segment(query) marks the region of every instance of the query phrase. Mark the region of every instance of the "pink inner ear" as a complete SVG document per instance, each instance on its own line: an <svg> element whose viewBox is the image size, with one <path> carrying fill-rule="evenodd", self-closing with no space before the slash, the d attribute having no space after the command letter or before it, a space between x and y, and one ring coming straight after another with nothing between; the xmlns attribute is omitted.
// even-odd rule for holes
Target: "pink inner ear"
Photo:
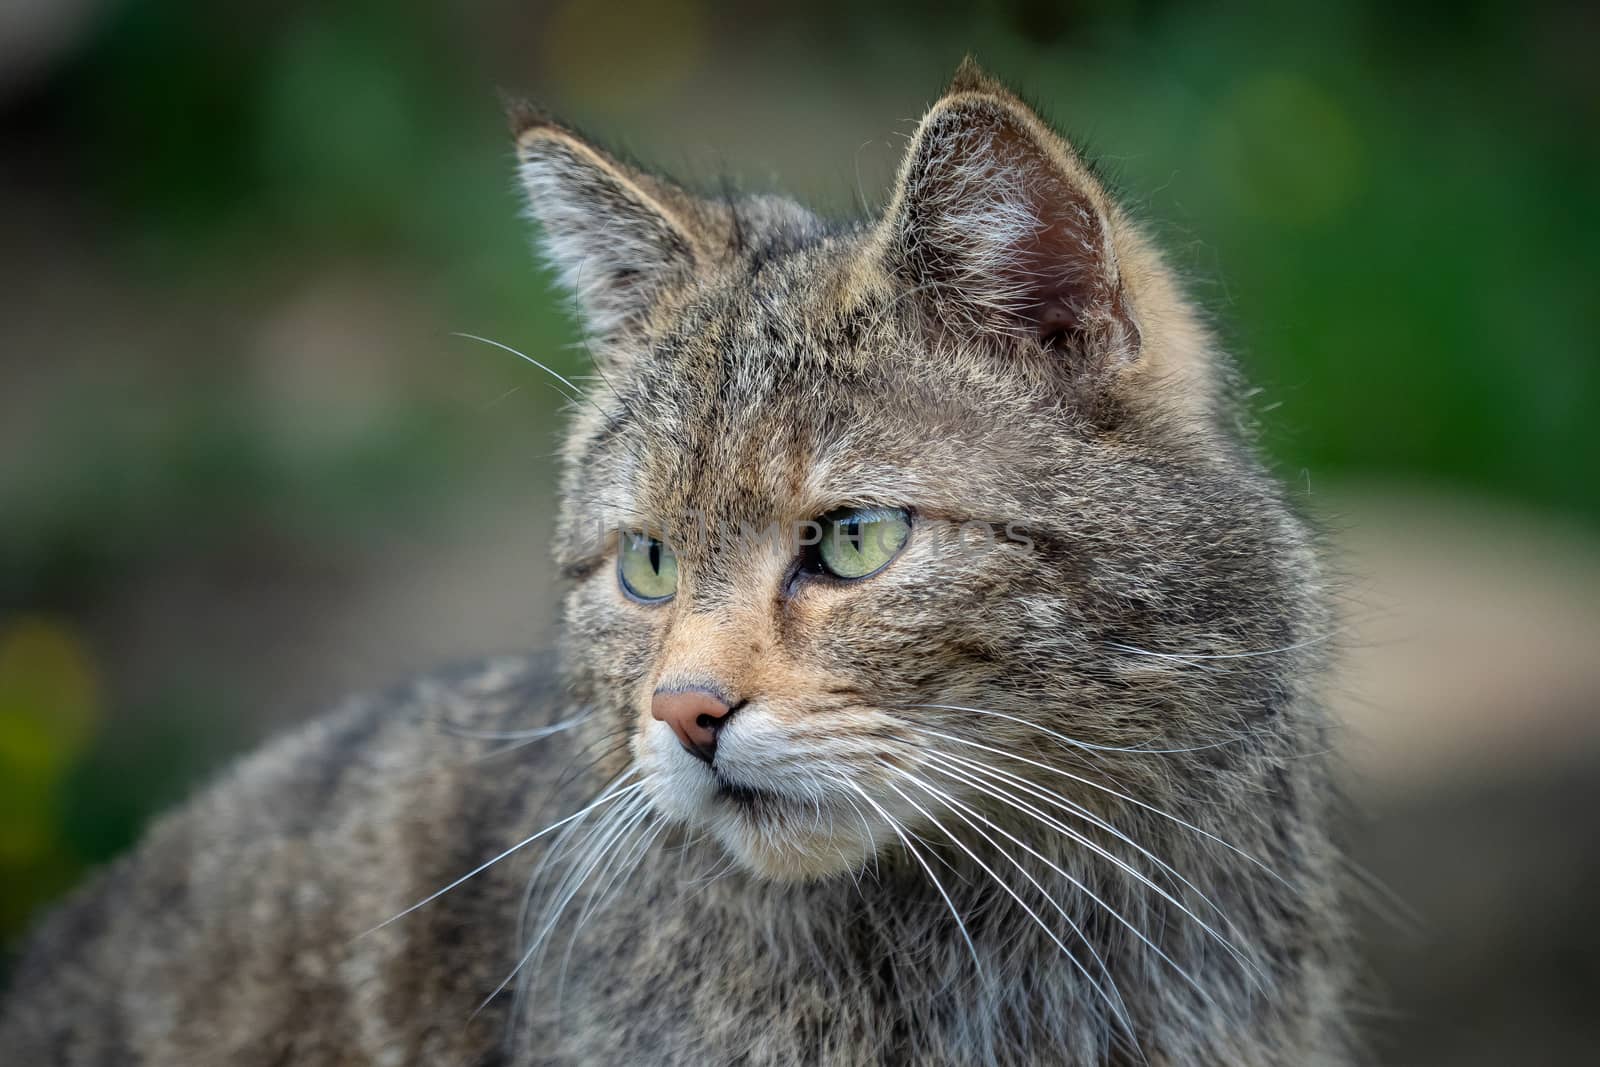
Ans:
<svg viewBox="0 0 1600 1067"><path fill-rule="evenodd" d="M1120 282L1104 221L1087 194L1056 168L1055 161L1025 132L1012 128L991 143L1007 165L1023 177L1017 186L1025 192L1031 210L1040 225L1020 240L1014 250L1012 280L1025 296L1021 303L1023 317L1040 340L1052 348L1078 350L1097 349L1114 342L1113 333L1133 339L1137 335L1124 310Z"/></svg>
<svg viewBox="0 0 1600 1067"><path fill-rule="evenodd" d="M1041 302L1032 314L1036 324L1038 336L1048 343L1058 338L1063 338L1070 334L1079 321L1077 313L1062 297L1058 296Z"/></svg>

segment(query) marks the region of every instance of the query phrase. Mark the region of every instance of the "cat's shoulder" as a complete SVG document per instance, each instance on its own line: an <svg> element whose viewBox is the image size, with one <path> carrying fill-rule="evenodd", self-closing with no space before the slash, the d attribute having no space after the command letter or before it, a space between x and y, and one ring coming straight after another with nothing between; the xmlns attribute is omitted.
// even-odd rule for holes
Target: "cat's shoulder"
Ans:
<svg viewBox="0 0 1600 1067"><path fill-rule="evenodd" d="M477 763L561 723L563 695L551 660L510 655L455 664L346 699L328 712L244 755L199 791L189 804L156 826L155 833L190 814L213 818L229 815L241 824L268 824L277 834L312 833L349 802L367 805L386 795L404 796L463 774Z"/></svg>
<svg viewBox="0 0 1600 1067"><path fill-rule="evenodd" d="M444 926L501 935L521 885L504 870L491 871L410 921L369 934L370 930L520 838L558 793L569 759L561 688L547 660L510 655L451 667L349 701L236 761L179 807L156 820L134 850L101 870L42 921L25 946L0 1007L0 1034L15 1046L44 1054L85 1041L110 1044L57 1059L63 1062L137 1062L142 1057L180 1057L187 1039L197 1052L224 1032L260 1036L264 1020L292 1021L328 1009L316 997L341 998L357 972L436 943Z"/></svg>

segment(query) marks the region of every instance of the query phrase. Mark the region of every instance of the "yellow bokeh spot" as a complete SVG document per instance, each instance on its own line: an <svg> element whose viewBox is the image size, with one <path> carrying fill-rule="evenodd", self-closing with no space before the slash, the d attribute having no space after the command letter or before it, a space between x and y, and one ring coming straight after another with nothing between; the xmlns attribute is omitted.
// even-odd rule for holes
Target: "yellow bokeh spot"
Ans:
<svg viewBox="0 0 1600 1067"><path fill-rule="evenodd" d="M53 847L58 821L57 802L59 782L92 738L99 716L99 689L90 655L70 629L43 619L25 618L0 627L0 813L0 860L12 863L39 856Z"/></svg>
<svg viewBox="0 0 1600 1067"><path fill-rule="evenodd" d="M5 764L10 747L4 741L10 736L30 739L17 750L18 756L40 744L49 750L52 764L73 758L92 735L98 716L98 686L90 657L83 645L68 628L43 619L25 618L0 629L0 765Z"/></svg>

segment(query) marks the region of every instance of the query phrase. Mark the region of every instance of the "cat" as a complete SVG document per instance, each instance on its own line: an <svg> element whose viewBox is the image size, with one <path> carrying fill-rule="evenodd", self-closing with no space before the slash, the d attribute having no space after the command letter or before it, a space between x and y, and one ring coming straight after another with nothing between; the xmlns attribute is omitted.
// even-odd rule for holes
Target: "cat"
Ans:
<svg viewBox="0 0 1600 1067"><path fill-rule="evenodd" d="M546 254L583 320L597 375L581 385L555 375L574 400L554 554L568 586L560 668L529 656L492 660L359 701L244 760L44 921L15 973L0 1036L15 1064L815 1064L1332 1065L1352 1062L1349 962L1324 685L1331 594L1313 537L1254 453L1234 371L1157 250L1074 149L1012 91L968 61L918 125L881 216L837 224L777 196L701 197L617 158L541 111L513 108L519 171Z"/></svg>

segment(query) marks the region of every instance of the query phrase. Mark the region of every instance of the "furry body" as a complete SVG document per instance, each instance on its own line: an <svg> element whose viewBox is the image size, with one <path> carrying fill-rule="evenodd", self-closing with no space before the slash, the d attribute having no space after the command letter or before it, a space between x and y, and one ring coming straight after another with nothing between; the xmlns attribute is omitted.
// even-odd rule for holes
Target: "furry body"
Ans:
<svg viewBox="0 0 1600 1067"><path fill-rule="evenodd" d="M523 177L549 253L586 316L602 377L575 405L556 555L569 579L564 684L515 659L356 706L248 760L44 925L0 1024L0 1045L69 1063L1344 1064L1345 960L1324 717L1316 698L1329 620L1309 536L1248 449L1227 394L1231 373L1158 257L1065 143L1016 98L970 66L923 121L883 219L839 227L775 198L705 201L616 161L558 124L530 114L518 118ZM848 584L804 573L781 538L757 542L733 532L801 524L843 505L895 505L916 516L911 540L883 573ZM648 711L653 691L705 686L738 702L710 767L684 752ZM670 602L645 606L617 590L617 530L670 537L681 577ZM589 804L596 807L375 933L358 934ZM563 728L535 742L523 731L557 721ZM985 541L982 527L1026 535Z"/></svg>

